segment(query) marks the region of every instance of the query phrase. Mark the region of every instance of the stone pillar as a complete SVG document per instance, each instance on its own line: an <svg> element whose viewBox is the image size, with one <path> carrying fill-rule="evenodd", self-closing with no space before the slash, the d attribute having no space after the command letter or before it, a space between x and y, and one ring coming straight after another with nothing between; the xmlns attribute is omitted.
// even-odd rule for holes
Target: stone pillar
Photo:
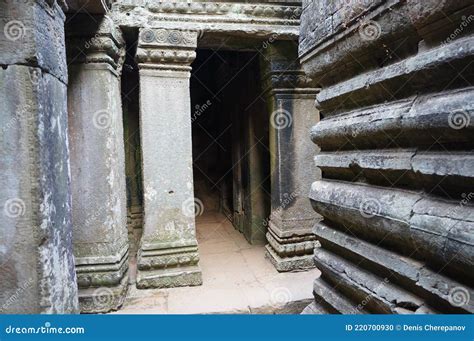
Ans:
<svg viewBox="0 0 474 341"><path fill-rule="evenodd" d="M242 160L243 152L242 125L237 110L237 106L233 106L230 108L232 116L232 125L231 129L232 133L232 163L234 166L232 174L232 184L233 188L232 193L233 197L232 199L233 207L232 218L234 227L241 232L243 232L244 216L243 202L244 196L242 178Z"/></svg>
<svg viewBox="0 0 474 341"><path fill-rule="evenodd" d="M73 216L73 240L79 291L79 300L81 311L86 313L114 311L123 303L128 283L128 240L126 224L126 197L124 148L120 80L121 66L124 54L124 42L120 32L116 29L111 19L107 17L75 14L68 22L66 28L69 69L68 105L71 160Z"/></svg>
<svg viewBox="0 0 474 341"><path fill-rule="evenodd" d="M271 212L267 237L266 255L279 271L289 271L306 269L314 267L312 255L315 244L315 237L312 232L312 228L320 219L319 215L314 212L308 199L308 188L313 180L320 177L319 171L313 167L312 159L317 150L307 137L308 132L313 124L319 121L319 113L314 107L314 97L317 90L310 86L310 81L300 69L297 59L297 44L293 42L276 42L267 49L264 61L264 78L270 117L271 182Z"/></svg>
<svg viewBox="0 0 474 341"><path fill-rule="evenodd" d="M137 260L137 288L201 285L202 281L200 270L194 218L195 204L193 190L191 118L190 87L190 64L194 60L197 41L197 32L157 29L140 29L137 57L140 71L140 116L144 193L144 229Z"/></svg>
<svg viewBox="0 0 474 341"><path fill-rule="evenodd" d="M0 114L0 313L26 314L52 313L61 314L78 312L77 288L72 246L71 201L66 99L67 77L64 43L64 13L55 1L41 2L33 1L29 2L8 0L0 2Z"/></svg>
<svg viewBox="0 0 474 341"><path fill-rule="evenodd" d="M242 123L242 156L241 156L243 211L243 234L250 244L255 245L266 245L267 221L271 207L270 163L269 136L267 114L264 100L256 100L251 104L245 106L249 109L243 111L240 115ZM261 84L255 82L255 76L258 72L259 65L256 63L252 65L254 69L249 69L245 76L245 81L241 87L247 86L247 89L243 91L245 98L237 103L240 106L254 96L261 91Z"/></svg>

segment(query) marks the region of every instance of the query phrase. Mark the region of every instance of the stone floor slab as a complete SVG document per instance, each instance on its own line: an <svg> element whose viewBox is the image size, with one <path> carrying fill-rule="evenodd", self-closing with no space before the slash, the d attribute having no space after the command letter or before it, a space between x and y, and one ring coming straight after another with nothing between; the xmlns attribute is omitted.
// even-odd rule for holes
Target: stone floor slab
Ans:
<svg viewBox="0 0 474 341"><path fill-rule="evenodd" d="M129 293L121 310L115 313L128 314L197 314L228 313L247 314L300 313L313 299L311 290L313 281L320 275L320 270L314 269L304 272L297 272L279 273L265 256L265 246L255 246L248 244L243 235L234 229L230 222L222 215L215 212L211 212L196 218L197 234L200 251L200 266L202 271L203 285L196 287L187 287L164 289L154 289L140 290L131 285Z"/></svg>

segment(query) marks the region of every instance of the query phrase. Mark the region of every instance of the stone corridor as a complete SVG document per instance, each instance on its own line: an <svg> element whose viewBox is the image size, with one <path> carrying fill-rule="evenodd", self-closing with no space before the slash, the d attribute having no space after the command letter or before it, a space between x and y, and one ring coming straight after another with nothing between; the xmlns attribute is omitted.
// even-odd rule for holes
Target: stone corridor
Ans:
<svg viewBox="0 0 474 341"><path fill-rule="evenodd" d="M357 314L474 313L474 2L467 0L215 0L0 0L0 312L40 314L117 313L260 313Z"/></svg>
<svg viewBox="0 0 474 341"><path fill-rule="evenodd" d="M265 257L265 249L263 245L250 245L241 233L236 230L224 215L215 211L211 212L206 211L196 218L197 238L200 249L200 263L203 279L203 286L166 289L157 289L137 290L134 285L132 265L129 292L122 308L114 313L125 314L177 314L242 313L246 314L251 313L299 313L312 301L312 293L311 288L313 280L319 276L320 272L316 269L304 272L278 272Z"/></svg>

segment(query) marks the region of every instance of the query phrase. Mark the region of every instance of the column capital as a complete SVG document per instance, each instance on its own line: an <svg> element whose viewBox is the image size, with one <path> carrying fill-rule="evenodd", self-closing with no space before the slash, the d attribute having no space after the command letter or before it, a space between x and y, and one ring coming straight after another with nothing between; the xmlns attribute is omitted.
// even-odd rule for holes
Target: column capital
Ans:
<svg viewBox="0 0 474 341"><path fill-rule="evenodd" d="M297 43L289 41L276 41L267 47L264 53L262 74L263 74L264 87L267 93L273 94L278 93L317 93L316 87L311 78L307 76L300 66L297 54Z"/></svg>
<svg viewBox="0 0 474 341"><path fill-rule="evenodd" d="M107 16L93 16L77 14L69 20L66 26L67 52L68 64L103 63L109 64L115 69L120 69L124 60L125 52L125 42L120 29L116 26L111 18Z"/></svg>
<svg viewBox="0 0 474 341"><path fill-rule="evenodd" d="M191 69L190 65L196 56L196 52L198 33L197 31L182 30L158 28L142 28L140 31L136 58L139 65L140 69L150 69L173 70L188 71Z"/></svg>

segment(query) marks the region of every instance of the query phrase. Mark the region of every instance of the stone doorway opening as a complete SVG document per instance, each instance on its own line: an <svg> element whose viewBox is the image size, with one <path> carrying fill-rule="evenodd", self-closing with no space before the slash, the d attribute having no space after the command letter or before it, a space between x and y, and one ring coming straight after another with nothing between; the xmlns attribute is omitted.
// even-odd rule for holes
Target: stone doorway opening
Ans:
<svg viewBox="0 0 474 341"><path fill-rule="evenodd" d="M266 234L270 212L270 176L269 115L261 83L259 54L252 52L198 50L196 59L193 64L190 84L193 157L194 189L197 237L203 285L199 286L185 287L138 289L136 285L136 254L142 234L141 211L143 204L141 165L139 95L140 73L133 58L135 47L133 43L128 46L122 81L127 168L127 191L128 195L130 250L130 287L123 306L117 313L299 313L313 299L310 288L316 270L304 273L279 273L265 255ZM130 32L128 41L132 41L134 32Z"/></svg>
<svg viewBox="0 0 474 341"><path fill-rule="evenodd" d="M263 99L258 52L217 51L201 49L197 51L197 56L192 66L191 84L193 163L195 206L198 240L203 228L199 223L201 216L212 216L218 213L229 220L236 230L242 233L246 240L252 245L262 245L266 243L267 218L270 214L271 193L270 180L269 122L265 99Z"/></svg>
<svg viewBox="0 0 474 341"><path fill-rule="evenodd" d="M311 285L318 270L295 273L279 273L265 255L267 220L270 214L270 183L269 118L260 82L259 56L251 52L242 52L198 50L196 60L192 65L191 86L191 106L194 190L194 204L200 267L202 272L203 285L163 289L141 289L131 286L127 299L119 313L133 314L140 313L160 314L227 313L300 313L312 300Z"/></svg>

